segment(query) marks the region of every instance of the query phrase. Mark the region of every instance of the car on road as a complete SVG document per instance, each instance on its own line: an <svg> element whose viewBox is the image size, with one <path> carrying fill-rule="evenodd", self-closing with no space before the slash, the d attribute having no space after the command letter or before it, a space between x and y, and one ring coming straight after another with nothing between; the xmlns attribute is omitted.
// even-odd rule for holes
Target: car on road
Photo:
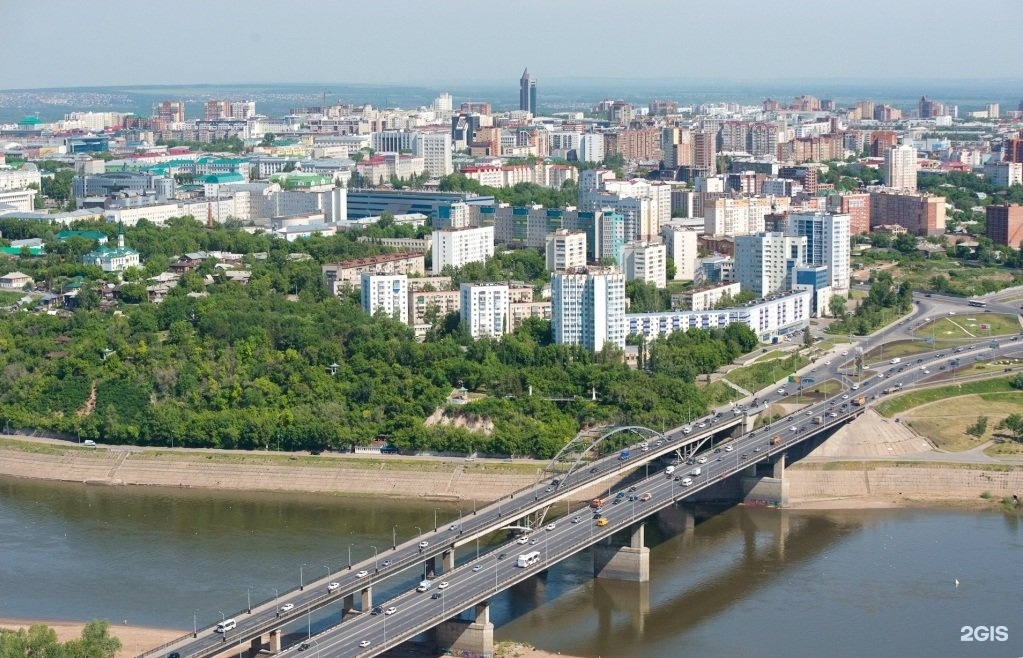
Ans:
<svg viewBox="0 0 1023 658"><path fill-rule="evenodd" d="M449 526L449 531L455 531L457 528L458 527L454 524L453 524Z"/></svg>
<svg viewBox="0 0 1023 658"><path fill-rule="evenodd" d="M546 525L545 528L548 531L552 531L556 528L556 524L552 522Z"/></svg>
<svg viewBox="0 0 1023 658"><path fill-rule="evenodd" d="M578 523L581 521L581 517L579 516L574 516L571 521L574 524Z"/></svg>
<svg viewBox="0 0 1023 658"><path fill-rule="evenodd" d="M851 388L854 390L858 390L860 387L861 386L857 383L854 383Z"/></svg>
<svg viewBox="0 0 1023 658"><path fill-rule="evenodd" d="M806 411L805 415L810 416L813 414L812 410L807 410L809 411Z"/></svg>
<svg viewBox="0 0 1023 658"><path fill-rule="evenodd" d="M332 592L340 588L340 584L337 582L330 582L327 587L328 591Z"/></svg>
<svg viewBox="0 0 1023 658"><path fill-rule="evenodd" d="M545 493L550 493L554 491L554 487L552 486L547 486L545 489Z"/></svg>
<svg viewBox="0 0 1023 658"><path fill-rule="evenodd" d="M703 464L707 462L707 458L702 456L701 456L696 459L696 463L701 464Z"/></svg>
<svg viewBox="0 0 1023 658"><path fill-rule="evenodd" d="M532 545L537 545L539 540L536 538L534 538L530 540L529 544Z"/></svg>
<svg viewBox="0 0 1023 658"><path fill-rule="evenodd" d="M82 441L82 445L88 447L96 447L97 445L95 441L90 439L89 439Z"/></svg>
<svg viewBox="0 0 1023 658"><path fill-rule="evenodd" d="M727 452L732 452L734 449L732 445L727 445L724 447L724 451Z"/></svg>
<svg viewBox="0 0 1023 658"><path fill-rule="evenodd" d="M680 482L682 486L690 486L692 483L692 479L688 477L684 477Z"/></svg>
<svg viewBox="0 0 1023 658"><path fill-rule="evenodd" d="M781 388L776 391L778 395L784 395L786 394L786 390L783 388Z"/></svg>
<svg viewBox="0 0 1023 658"><path fill-rule="evenodd" d="M505 552L503 552L499 554L497 559L500 560L502 560L506 558L507 557L507 553Z"/></svg>
<svg viewBox="0 0 1023 658"><path fill-rule="evenodd" d="M384 612L385 615L393 615L397 610L396 606L392 606L387 608Z"/></svg>
<svg viewBox="0 0 1023 658"><path fill-rule="evenodd" d="M180 658L180 653L178 652L172 652L167 655L167 658Z"/></svg>
<svg viewBox="0 0 1023 658"><path fill-rule="evenodd" d="M703 429L707 427L707 424L705 423L698 423L697 426L698 429Z"/></svg>
<svg viewBox="0 0 1023 658"><path fill-rule="evenodd" d="M435 592L431 595L430 599L435 600L440 599L443 595L441 592Z"/></svg>
<svg viewBox="0 0 1023 658"><path fill-rule="evenodd" d="M517 543L520 544L524 545L528 543L529 541L529 537L525 535L524 535L517 539Z"/></svg>
<svg viewBox="0 0 1023 658"><path fill-rule="evenodd" d="M429 546L429 542L425 540L419 542L418 546L420 550L427 548Z"/></svg>
<svg viewBox="0 0 1023 658"><path fill-rule="evenodd" d="M848 356L849 354L849 352L847 351L843 351L842 354L842 356Z"/></svg>
<svg viewBox="0 0 1023 658"><path fill-rule="evenodd" d="M798 431L798 427L796 426L792 426L788 429L790 429L790 431L794 432Z"/></svg>
<svg viewBox="0 0 1023 658"><path fill-rule="evenodd" d="M371 615L378 615L383 613L383 606L379 605L378 605L372 608Z"/></svg>
<svg viewBox="0 0 1023 658"><path fill-rule="evenodd" d="M360 570L355 574L357 579L358 578L362 578L368 576L369 573L368 570Z"/></svg>
<svg viewBox="0 0 1023 658"><path fill-rule="evenodd" d="M477 564L473 566L472 571L474 572L478 572L482 570L483 566L482 564Z"/></svg>
<svg viewBox="0 0 1023 658"><path fill-rule="evenodd" d="M282 605L281 604L280 611L283 612L287 612L291 610L295 607L293 603L286 603Z"/></svg>
<svg viewBox="0 0 1023 658"><path fill-rule="evenodd" d="M310 647L310 644L307 642L303 642L298 646L298 651L304 651Z"/></svg>
<svg viewBox="0 0 1023 658"><path fill-rule="evenodd" d="M384 560L380 563L382 567L388 567L390 564L390 560Z"/></svg>
<svg viewBox="0 0 1023 658"><path fill-rule="evenodd" d="M442 581L437 585L437 589L440 590L446 589L449 585L449 581Z"/></svg>
<svg viewBox="0 0 1023 658"><path fill-rule="evenodd" d="M608 519L602 516L597 519L596 524L598 526L606 526L608 523Z"/></svg>
<svg viewBox="0 0 1023 658"><path fill-rule="evenodd" d="M847 394L843 394L842 397L843 400L847 400L849 397L849 395Z"/></svg>
<svg viewBox="0 0 1023 658"><path fill-rule="evenodd" d="M362 648L370 647L371 643L369 640L364 640L359 643L359 647Z"/></svg>

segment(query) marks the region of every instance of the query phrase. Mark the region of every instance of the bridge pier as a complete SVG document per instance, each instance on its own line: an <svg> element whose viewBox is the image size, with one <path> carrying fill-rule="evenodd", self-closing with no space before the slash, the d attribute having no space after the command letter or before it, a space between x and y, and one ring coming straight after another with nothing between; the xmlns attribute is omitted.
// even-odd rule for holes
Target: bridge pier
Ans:
<svg viewBox="0 0 1023 658"><path fill-rule="evenodd" d="M281 638L282 634L281 629L272 629L269 634L269 652L272 654L280 653L281 649Z"/></svg>
<svg viewBox="0 0 1023 658"><path fill-rule="evenodd" d="M365 587L360 592L360 611L365 612L372 610L372 587Z"/></svg>
<svg viewBox="0 0 1023 658"><path fill-rule="evenodd" d="M649 549L644 546L644 525L642 521L630 527L631 532L628 546L622 546L614 545L611 538L594 545L594 577L637 582L649 582Z"/></svg>
<svg viewBox="0 0 1023 658"><path fill-rule="evenodd" d="M472 608L474 620L452 619L443 622L436 627L435 636L438 648L448 650L455 655L460 655L464 652L474 655L492 655L494 651L494 626L489 617L489 601L484 601Z"/></svg>
<svg viewBox="0 0 1023 658"><path fill-rule="evenodd" d="M354 610L354 593L346 595L343 599L342 606L342 616L345 616Z"/></svg>
<svg viewBox="0 0 1023 658"><path fill-rule="evenodd" d="M789 484L784 476L786 456L784 452L779 452L774 458L772 465L772 476L757 476L755 469L742 475L743 503L749 505L771 505L784 508L788 503L789 497Z"/></svg>
<svg viewBox="0 0 1023 658"><path fill-rule="evenodd" d="M258 656L263 646L262 640L262 636L253 638L250 642L250 645L248 655L250 658L254 658Z"/></svg>
<svg viewBox="0 0 1023 658"><path fill-rule="evenodd" d="M443 573L447 573L455 569L455 554L453 549L449 549L444 551L442 555L443 569Z"/></svg>

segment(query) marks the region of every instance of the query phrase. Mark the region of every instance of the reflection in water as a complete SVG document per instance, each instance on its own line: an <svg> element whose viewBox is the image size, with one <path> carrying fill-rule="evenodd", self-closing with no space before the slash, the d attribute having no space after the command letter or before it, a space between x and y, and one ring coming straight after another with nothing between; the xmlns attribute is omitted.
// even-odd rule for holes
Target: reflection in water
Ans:
<svg viewBox="0 0 1023 658"><path fill-rule="evenodd" d="M647 523L651 582L640 584L593 579L590 551L585 551L494 598L491 614L499 636L578 656L643 656L666 658L684 654L731 655L960 655L959 629L965 625L1007 625L1012 643L1023 637L1017 618L1019 598L1016 560L1023 547L1023 531L1016 515L910 510L800 512L739 507L719 512L698 507L695 528L689 512L681 507L663 512ZM298 584L347 567L349 546L354 561L378 555L385 560L394 534L400 543L433 526L435 506L369 498L52 484L0 478L0 616L48 619L125 619L134 624L191 629L193 612L201 625L243 608L250 593L254 604ZM338 616L337 608L287 628L290 637L300 638ZM412 585L422 574L407 572L374 598ZM990 643L969 646L971 656L1008 655ZM439 524L458 517L456 507L436 505ZM476 552L474 544L460 549L460 560Z"/></svg>

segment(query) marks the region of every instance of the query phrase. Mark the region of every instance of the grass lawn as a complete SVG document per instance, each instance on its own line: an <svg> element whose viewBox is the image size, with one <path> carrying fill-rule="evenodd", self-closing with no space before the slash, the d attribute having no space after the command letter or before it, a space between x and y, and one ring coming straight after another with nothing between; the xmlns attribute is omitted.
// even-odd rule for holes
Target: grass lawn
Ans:
<svg viewBox="0 0 1023 658"><path fill-rule="evenodd" d="M936 350L952 348L959 344L947 341L937 340L931 345L922 341L899 341L885 344L873 349L864 355L864 361L869 362L889 359L896 357L903 357Z"/></svg>
<svg viewBox="0 0 1023 658"><path fill-rule="evenodd" d="M1011 377L999 377L990 379L963 383L912 391L891 397L875 407L876 411L884 416L889 417L916 407L948 398L974 394L1005 393L1018 392L1010 386ZM1019 403L1023 406L1023 397Z"/></svg>
<svg viewBox="0 0 1023 658"><path fill-rule="evenodd" d="M730 382L751 392L755 392L774 383L780 378L801 368L810 362L807 358L798 354L793 354L787 357L758 360L752 364L732 370L724 377Z"/></svg>
<svg viewBox="0 0 1023 658"><path fill-rule="evenodd" d="M1023 406L1023 390L1014 392L992 393L977 395L965 395L943 399L938 404L932 403L919 406L904 415L905 422L919 433L931 439L938 448L953 451L969 450L993 438L996 425L1009 414L1018 412ZM986 431L978 437L967 434L966 430L982 416L987 417L988 421Z"/></svg>
<svg viewBox="0 0 1023 658"><path fill-rule="evenodd" d="M973 313L960 315L943 317L932 321L915 330L915 334L922 337L928 337L933 335L935 339L961 339L982 338L1020 333L1021 328L1016 316L1003 314Z"/></svg>
<svg viewBox="0 0 1023 658"><path fill-rule="evenodd" d="M0 293L0 306L6 306L14 304L24 297L24 293L16 292L17 291L2 290Z"/></svg>
<svg viewBox="0 0 1023 658"><path fill-rule="evenodd" d="M704 390L709 404L713 406L727 403L736 400L741 399L742 395L727 385L720 381L715 381L709 384L703 384L698 381L697 385Z"/></svg>

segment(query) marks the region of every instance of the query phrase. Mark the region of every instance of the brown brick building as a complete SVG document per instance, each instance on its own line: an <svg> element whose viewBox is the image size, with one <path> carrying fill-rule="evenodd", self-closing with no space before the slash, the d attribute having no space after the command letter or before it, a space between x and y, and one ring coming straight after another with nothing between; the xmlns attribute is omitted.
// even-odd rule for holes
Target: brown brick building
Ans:
<svg viewBox="0 0 1023 658"><path fill-rule="evenodd" d="M870 220L871 226L898 224L906 228L908 232L918 236L941 235L945 232L946 217L945 198L926 194L902 194L888 191L870 192Z"/></svg>
<svg viewBox="0 0 1023 658"><path fill-rule="evenodd" d="M1007 245L1019 249L1023 243L1023 205L1015 204L1013 205L989 205L986 209L986 236L997 244Z"/></svg>

